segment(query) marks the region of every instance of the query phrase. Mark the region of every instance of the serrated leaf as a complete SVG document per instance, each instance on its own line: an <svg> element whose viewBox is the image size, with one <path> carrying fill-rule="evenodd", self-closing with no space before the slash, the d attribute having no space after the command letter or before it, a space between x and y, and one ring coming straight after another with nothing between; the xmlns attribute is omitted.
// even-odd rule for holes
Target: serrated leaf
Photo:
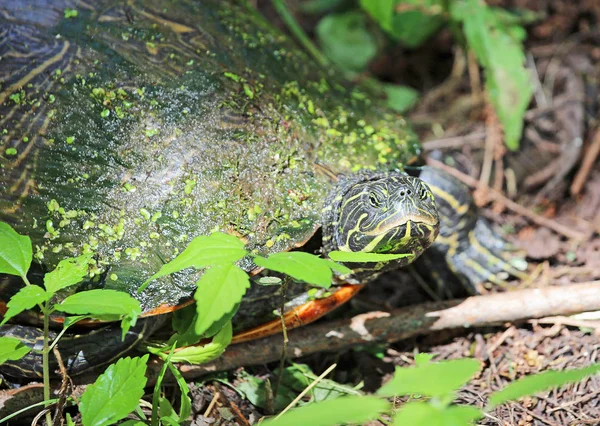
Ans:
<svg viewBox="0 0 600 426"><path fill-rule="evenodd" d="M376 392L378 395L387 396L393 396L417 394L433 397L440 396L445 396L461 387L471 379L481 368L479 361L473 359L466 358L462 359L451 360L405 368L397 368L392 379Z"/></svg>
<svg viewBox="0 0 600 426"><path fill-rule="evenodd" d="M148 354L141 357L132 358L128 357L119 359L116 363L109 366L103 374L99 376L95 383L89 386L81 397L79 407L82 417L83 426L101 426L113 424L122 419L135 409L144 393L144 389L147 380L145 376Z"/></svg>
<svg viewBox="0 0 600 426"><path fill-rule="evenodd" d="M194 295L196 302L196 310L198 314L195 325L195 334L202 335L216 322L222 319L224 315L231 314L236 304L240 302L250 285L249 277L246 272L233 264L216 265L206 271L197 283L198 287Z"/></svg>
<svg viewBox="0 0 600 426"><path fill-rule="evenodd" d="M199 236L192 240L185 250L174 259L161 267L161 269L144 283L143 287L149 282L157 278L171 274L187 268L192 267L199 269L213 265L234 263L239 260L247 254L243 242L234 236L219 232L215 232L208 236Z"/></svg>
<svg viewBox="0 0 600 426"><path fill-rule="evenodd" d="M394 426L465 426L473 424L474 421L482 417L483 413L478 408L467 406L460 406L456 405L439 408L427 402L408 402L401 407L394 417Z"/></svg>
<svg viewBox="0 0 600 426"><path fill-rule="evenodd" d="M414 106L418 100L419 96L419 92L411 87L392 84L382 84L383 89L387 96L387 106L393 110L402 113L408 110Z"/></svg>
<svg viewBox="0 0 600 426"><path fill-rule="evenodd" d="M293 426L300 425L323 426L334 426L347 423L360 424L376 418L383 413L389 411L391 407L387 401L374 397L366 396L362 397L354 396L350 396L325 401L308 405L295 409L289 411L277 419L268 419L261 424L264 426Z"/></svg>
<svg viewBox="0 0 600 426"><path fill-rule="evenodd" d="M587 367L579 369L564 371L548 371L522 378L508 385L502 390L492 393L489 398L489 407L494 407L500 404L539 392L561 386L570 383L576 382L586 377L600 372L600 364L597 363Z"/></svg>
<svg viewBox="0 0 600 426"><path fill-rule="evenodd" d="M210 343L200 346L189 346L176 351L171 357L171 362L186 362L192 364L200 364L208 362L219 357L224 352L226 348L231 342L233 333L230 320L213 338Z"/></svg>
<svg viewBox="0 0 600 426"><path fill-rule="evenodd" d="M14 361L20 359L29 353L32 350L26 346L18 339L10 337L0 337L0 365L8 361Z"/></svg>
<svg viewBox="0 0 600 426"><path fill-rule="evenodd" d="M11 226L4 222L0 222L0 273L4 273L12 275L16 275L25 278L30 266L32 259L32 245L29 237L18 234Z"/></svg>
<svg viewBox="0 0 600 426"><path fill-rule="evenodd" d="M328 256L333 260L339 262L348 262L350 263L355 262L359 263L376 262L384 262L403 258L414 257L414 255L409 253L407 254L391 254L375 253L353 252L336 251L328 252Z"/></svg>
<svg viewBox="0 0 600 426"><path fill-rule="evenodd" d="M123 315L137 317L141 312L140 303L128 294L120 291L104 289L96 289L80 292L72 295L63 300L60 304L55 305L55 309L67 313L77 315Z"/></svg>
<svg viewBox="0 0 600 426"><path fill-rule="evenodd" d="M30 309L39 304L44 302L50 298L50 295L42 288L36 285L29 285L20 289L20 291L11 297L7 304L8 309L1 324L0 325L4 325L9 319L28 309Z"/></svg>
<svg viewBox="0 0 600 426"><path fill-rule="evenodd" d="M48 273L44 277L44 285L49 293L53 294L60 290L80 282L87 275L88 269L88 263L92 256L91 254L87 254L74 258L68 258L61 261L54 270Z"/></svg>
<svg viewBox="0 0 600 426"><path fill-rule="evenodd" d="M510 34L516 34L514 30L509 31L499 19L490 19L493 15L485 4L477 0L468 0L463 3L452 3L451 12L454 18L462 20L464 33L469 45L484 68L486 79L486 88L491 101L504 128L505 142L510 149L514 150L518 147L522 131L524 114L533 94L533 87L529 71L525 67L525 55L523 46L519 39Z"/></svg>
<svg viewBox="0 0 600 426"><path fill-rule="evenodd" d="M359 12L352 11L340 14L329 14L320 20L315 29L318 40L324 53L335 63L342 69L356 72L360 72L364 70L377 53L377 44L375 38L367 29L364 15Z"/></svg>
<svg viewBox="0 0 600 426"><path fill-rule="evenodd" d="M330 263L326 260L306 252L281 252L273 254L266 258L258 256L254 258L254 262L259 266L263 267L270 270L280 272L290 276L295 279L325 288L330 288L333 275L331 270Z"/></svg>

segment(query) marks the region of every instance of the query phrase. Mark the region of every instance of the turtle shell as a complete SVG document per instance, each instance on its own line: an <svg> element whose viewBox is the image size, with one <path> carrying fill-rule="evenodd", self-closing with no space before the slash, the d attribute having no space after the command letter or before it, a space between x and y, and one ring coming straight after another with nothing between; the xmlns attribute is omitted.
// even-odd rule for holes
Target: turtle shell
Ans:
<svg viewBox="0 0 600 426"><path fill-rule="evenodd" d="M251 249L266 255L303 245L320 225L322 206L334 183L319 170L322 166L336 174L349 174L361 169L396 169L419 154L419 145L402 117L373 104L372 97L321 67L284 35L274 29L250 7L227 1L96 1L92 2L32 0L0 4L0 218L33 239L35 261L44 270L53 269L62 258L93 252L90 279L75 290L101 287L126 291L139 298L146 312L161 306L175 306L188 299L196 283L186 272L154 281L140 296L136 292L141 283L184 249L194 237L218 230L242 237Z"/></svg>

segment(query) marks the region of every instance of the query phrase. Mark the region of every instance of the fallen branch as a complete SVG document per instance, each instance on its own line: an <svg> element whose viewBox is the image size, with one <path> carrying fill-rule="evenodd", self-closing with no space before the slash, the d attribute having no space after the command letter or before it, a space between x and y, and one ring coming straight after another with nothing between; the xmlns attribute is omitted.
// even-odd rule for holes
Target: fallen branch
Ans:
<svg viewBox="0 0 600 426"><path fill-rule="evenodd" d="M600 310L600 280L572 285L521 290L504 293L471 297L467 299L428 303L397 309L390 312L372 312L352 318L323 323L290 331L287 356L291 359L323 351L339 351L355 345L393 342L446 329L468 327L479 327L559 315L569 315L587 311ZM242 366L262 364L278 360L281 356L283 341L282 336L277 335L230 346L220 358L204 365L180 365L181 372L188 380L214 372L227 370ZM157 361L149 367L150 375L155 375L161 367Z"/></svg>

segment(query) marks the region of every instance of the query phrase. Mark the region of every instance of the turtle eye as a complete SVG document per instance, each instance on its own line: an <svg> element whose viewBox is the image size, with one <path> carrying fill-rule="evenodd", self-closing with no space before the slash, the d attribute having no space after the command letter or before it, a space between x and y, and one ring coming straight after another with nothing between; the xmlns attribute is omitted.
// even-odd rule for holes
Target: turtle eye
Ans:
<svg viewBox="0 0 600 426"><path fill-rule="evenodd" d="M378 195L374 192L370 192L369 195L369 202L372 207L376 208L380 208L382 203L381 202L377 196Z"/></svg>

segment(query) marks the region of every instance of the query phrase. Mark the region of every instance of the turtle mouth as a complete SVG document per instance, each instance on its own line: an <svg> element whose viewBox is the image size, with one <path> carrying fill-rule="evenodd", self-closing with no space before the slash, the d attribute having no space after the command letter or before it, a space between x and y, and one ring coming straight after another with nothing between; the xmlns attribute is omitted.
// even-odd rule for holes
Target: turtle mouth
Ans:
<svg viewBox="0 0 600 426"><path fill-rule="evenodd" d="M367 235L374 236L386 233L393 229L405 226L408 222L412 222L414 224L422 224L429 228L436 228L439 224L439 217L433 215L411 214L401 213L394 215L387 219L380 222L376 228L371 231L364 233Z"/></svg>

